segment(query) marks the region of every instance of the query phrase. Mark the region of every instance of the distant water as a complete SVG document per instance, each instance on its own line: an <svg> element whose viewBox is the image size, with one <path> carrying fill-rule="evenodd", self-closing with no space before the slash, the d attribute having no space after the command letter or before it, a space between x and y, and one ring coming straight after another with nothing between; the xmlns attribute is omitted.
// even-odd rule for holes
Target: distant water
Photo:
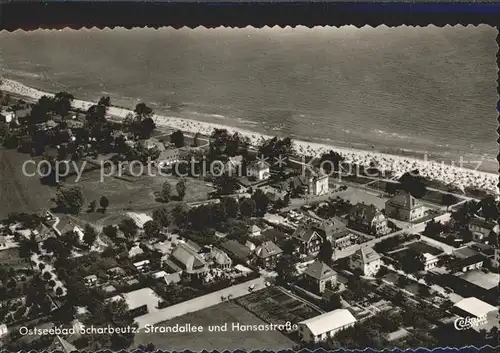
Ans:
<svg viewBox="0 0 500 353"><path fill-rule="evenodd" d="M497 67L495 58L498 48L495 41L497 31L490 26L445 28L366 28L266 29L176 30L170 29L57 31L0 33L0 73L29 85L48 90L68 90L83 99L97 99L103 95L110 95L114 104L131 107L141 100L149 104L158 112L246 128L270 134L289 135L294 138L354 147L421 156L427 152L433 160L458 161L460 156L467 160L484 160L481 169L491 171L499 170L495 158L498 152L497 139L496 87Z"/></svg>

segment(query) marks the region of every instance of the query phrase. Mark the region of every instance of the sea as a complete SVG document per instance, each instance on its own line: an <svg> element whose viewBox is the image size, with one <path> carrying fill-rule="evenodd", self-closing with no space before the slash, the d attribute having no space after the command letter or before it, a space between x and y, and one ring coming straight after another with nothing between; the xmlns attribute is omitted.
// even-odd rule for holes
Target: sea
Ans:
<svg viewBox="0 0 500 353"><path fill-rule="evenodd" d="M269 28L219 29L141 29L32 31L0 32L0 74L34 87L50 91L69 91L79 99L96 100L105 95L111 97L112 104L132 108L139 102L145 102L159 113L243 128L258 132L335 145L405 155L458 165L480 165L479 170L498 172L497 117L497 32L493 27L481 25L476 27L366 27Z"/></svg>

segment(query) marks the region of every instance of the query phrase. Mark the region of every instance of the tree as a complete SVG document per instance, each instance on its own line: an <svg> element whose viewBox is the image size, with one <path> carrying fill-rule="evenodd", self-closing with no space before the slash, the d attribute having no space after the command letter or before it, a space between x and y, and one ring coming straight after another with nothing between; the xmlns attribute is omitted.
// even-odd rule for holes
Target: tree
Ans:
<svg viewBox="0 0 500 353"><path fill-rule="evenodd" d="M247 217L252 217L255 211L256 207L255 201L253 199L249 198L243 198L240 202L240 212L242 216Z"/></svg>
<svg viewBox="0 0 500 353"><path fill-rule="evenodd" d="M92 247L97 237L97 233L95 229L89 224L86 224L84 230L83 240L84 242L88 247Z"/></svg>
<svg viewBox="0 0 500 353"><path fill-rule="evenodd" d="M73 95L67 92L60 92L55 94L53 98L53 106L54 112L62 117L63 117L67 116L69 112L72 108L72 103L74 99Z"/></svg>
<svg viewBox="0 0 500 353"><path fill-rule="evenodd" d="M151 221L149 221L144 224L144 231L146 234L147 235L152 238L158 236L158 235L160 231L160 227L159 223L153 220Z"/></svg>
<svg viewBox="0 0 500 353"><path fill-rule="evenodd" d="M81 209L84 203L84 197L82 191L79 187L71 187L73 188L66 189L62 188L58 190L55 200L56 205L63 211L68 213L77 214Z"/></svg>
<svg viewBox="0 0 500 353"><path fill-rule="evenodd" d="M193 139L193 143L194 147L199 147L200 143L200 138L201 134L197 132L197 134L196 132Z"/></svg>
<svg viewBox="0 0 500 353"><path fill-rule="evenodd" d="M325 173L329 174L333 172L333 171L337 171L340 170L340 165L345 159L342 155L332 150L331 149L328 153L324 153L321 157L320 161L320 165Z"/></svg>
<svg viewBox="0 0 500 353"><path fill-rule="evenodd" d="M399 180L402 189L409 193L414 197L418 199L422 198L426 192L426 188L422 178L419 174L419 170L413 170L415 171L408 172L402 175Z"/></svg>
<svg viewBox="0 0 500 353"><path fill-rule="evenodd" d="M105 96L101 97L98 103L98 105L108 107L111 105L111 100L109 96Z"/></svg>
<svg viewBox="0 0 500 353"><path fill-rule="evenodd" d="M64 293L62 288L61 287L57 287L55 291L56 295L59 296L63 295L63 293Z"/></svg>
<svg viewBox="0 0 500 353"><path fill-rule="evenodd" d="M221 199L221 203L224 208L226 213L229 218L237 218L239 211L239 205L238 201L231 197L225 197Z"/></svg>
<svg viewBox="0 0 500 353"><path fill-rule="evenodd" d="M180 227L187 228L189 219L188 218L189 207L186 203L182 203L177 205L176 205L174 209L172 210L172 214L175 224Z"/></svg>
<svg viewBox="0 0 500 353"><path fill-rule="evenodd" d="M152 216L153 220L158 224L163 227L167 227L170 223L170 218L169 213L167 209L163 207L160 208L155 210L154 209Z"/></svg>
<svg viewBox="0 0 500 353"><path fill-rule="evenodd" d="M170 135L170 142L174 144L176 148L180 148L185 146L185 140L183 132L181 130L177 130Z"/></svg>
<svg viewBox="0 0 500 353"><path fill-rule="evenodd" d="M442 194L442 203L447 207L447 211L448 211L450 206L453 205L458 202L458 201L457 197L452 194L448 193L444 193L446 194Z"/></svg>
<svg viewBox="0 0 500 353"><path fill-rule="evenodd" d="M429 297L431 295L429 289L426 285L420 284L419 285L419 294L424 297Z"/></svg>
<svg viewBox="0 0 500 353"><path fill-rule="evenodd" d="M229 175L225 173L220 176L214 178L213 183L214 185L217 189L217 194L222 195L231 195L236 193L236 192L239 188L239 181L237 177L235 176Z"/></svg>
<svg viewBox="0 0 500 353"><path fill-rule="evenodd" d="M102 210L103 213L105 213L109 205L109 201L107 197L103 196L100 199L100 206Z"/></svg>
<svg viewBox="0 0 500 353"><path fill-rule="evenodd" d="M251 198L255 201L255 207L256 215L260 217L264 216L268 209L270 203L270 199L269 198L261 189L257 189L253 194Z"/></svg>
<svg viewBox="0 0 500 353"><path fill-rule="evenodd" d="M44 271L46 272L43 272L42 278L47 281L50 281L48 280L52 279L52 274L48 271Z"/></svg>
<svg viewBox="0 0 500 353"><path fill-rule="evenodd" d="M88 123L93 124L102 123L106 121L106 110L107 112L106 106L102 105L92 105L87 111L86 116L85 118Z"/></svg>
<svg viewBox="0 0 500 353"><path fill-rule="evenodd" d="M492 220L497 220L499 217L499 211L495 199L492 195L488 195L482 199L480 203L483 216L487 221Z"/></svg>
<svg viewBox="0 0 500 353"><path fill-rule="evenodd" d="M186 192L186 183L184 179L181 179L176 185L176 189L180 200L183 200L185 196Z"/></svg>
<svg viewBox="0 0 500 353"><path fill-rule="evenodd" d="M398 189L398 184L396 183L386 182L385 191L388 195L392 196L395 195Z"/></svg>
<svg viewBox="0 0 500 353"><path fill-rule="evenodd" d="M336 293L334 293L330 298L328 303L329 305L330 310L334 310L342 308L342 303L340 295ZM331 283L330 281L329 283Z"/></svg>
<svg viewBox="0 0 500 353"><path fill-rule="evenodd" d="M431 237L436 237L440 235L442 231L442 225L438 220L437 222L433 219L431 219L426 225L426 226L423 232L423 235Z"/></svg>
<svg viewBox="0 0 500 353"><path fill-rule="evenodd" d="M317 256L318 260L319 260L330 266L332 262L333 250L331 242L329 240L325 239L321 244L319 252Z"/></svg>
<svg viewBox="0 0 500 353"><path fill-rule="evenodd" d="M89 205L89 212L91 213L95 212L97 205L97 204L96 200L92 200Z"/></svg>
<svg viewBox="0 0 500 353"><path fill-rule="evenodd" d="M113 239L117 237L117 227L116 227L113 225L108 225L103 228L103 234L107 236L108 238Z"/></svg>
<svg viewBox="0 0 500 353"><path fill-rule="evenodd" d="M153 109L149 107L144 103L141 103L137 104L134 110L134 111L136 114L141 120L152 116L154 112L153 113Z"/></svg>
<svg viewBox="0 0 500 353"><path fill-rule="evenodd" d="M169 202L171 198L171 186L169 182L167 181L165 181L162 187L161 196L161 201L165 203Z"/></svg>
<svg viewBox="0 0 500 353"><path fill-rule="evenodd" d="M138 230L138 226L136 224L132 219L128 218L124 219L123 219L119 225L119 229L124 233L126 237L130 238L135 236L136 235Z"/></svg>
<svg viewBox="0 0 500 353"><path fill-rule="evenodd" d="M276 267L276 271L278 274L280 280L286 283L290 282L294 279L296 275L296 271L295 262L293 257L289 255L283 254L279 259L277 262Z"/></svg>

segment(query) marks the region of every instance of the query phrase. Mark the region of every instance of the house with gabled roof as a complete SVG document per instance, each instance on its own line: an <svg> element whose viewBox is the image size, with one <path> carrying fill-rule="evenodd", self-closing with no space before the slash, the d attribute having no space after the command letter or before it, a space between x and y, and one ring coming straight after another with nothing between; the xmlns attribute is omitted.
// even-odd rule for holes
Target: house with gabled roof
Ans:
<svg viewBox="0 0 500 353"><path fill-rule="evenodd" d="M381 256L370 247L362 247L352 255L349 259L349 267L353 270L360 269L364 276L374 276L379 271L381 264Z"/></svg>
<svg viewBox="0 0 500 353"><path fill-rule="evenodd" d="M348 225L350 228L358 230L368 234L377 235L382 235L387 234L390 230L388 226L388 221L384 214L373 205L369 205L362 203L357 203L350 211L348 217Z"/></svg>
<svg viewBox="0 0 500 353"><path fill-rule="evenodd" d="M247 165L247 176L250 177L254 177L256 180L261 181L269 178L270 176L270 166L267 162L259 160L251 162Z"/></svg>
<svg viewBox="0 0 500 353"><path fill-rule="evenodd" d="M197 273L202 273L208 270L206 262L198 252L185 243L179 243L167 260L167 264L175 270L178 271L185 271L190 274Z"/></svg>
<svg viewBox="0 0 500 353"><path fill-rule="evenodd" d="M343 246L348 238L350 233L343 222L337 218L333 218L333 219L319 223L309 222L311 223L303 223L296 229L292 235L292 238L299 242L299 250L302 254L313 255L318 253L323 242L324 241L329 241L334 246Z"/></svg>
<svg viewBox="0 0 500 353"><path fill-rule="evenodd" d="M413 196L408 192L403 190L399 190L396 194L388 200L386 202L385 207L385 211L387 216L402 221L408 222L412 222L421 218L424 216L424 206Z"/></svg>
<svg viewBox="0 0 500 353"><path fill-rule="evenodd" d="M314 289L318 293L323 293L326 287L331 284L333 288L336 283L337 279L337 273L326 264L322 261L316 260L307 267L302 276L304 280L308 285L309 287Z"/></svg>
<svg viewBox="0 0 500 353"><path fill-rule="evenodd" d="M272 241L267 241L258 246L255 250L254 257L256 265L261 266L265 268L273 268L282 254L283 251Z"/></svg>

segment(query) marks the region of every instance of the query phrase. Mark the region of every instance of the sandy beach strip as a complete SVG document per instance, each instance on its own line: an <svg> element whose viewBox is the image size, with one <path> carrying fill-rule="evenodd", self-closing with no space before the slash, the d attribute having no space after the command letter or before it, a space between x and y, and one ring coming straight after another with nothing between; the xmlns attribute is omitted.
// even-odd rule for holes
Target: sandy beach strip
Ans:
<svg viewBox="0 0 500 353"><path fill-rule="evenodd" d="M418 169L422 176L461 188L470 187L483 189L495 194L500 194L497 186L499 179L497 174L468 169L436 162L369 151L347 148L341 148L331 145L297 140L293 140L295 148L299 154L315 157L331 150L341 154L348 162L366 166L373 162L377 164L379 169L393 172L397 175L401 175L406 172ZM154 119L157 125L177 129L194 134L198 132L205 135L210 135L214 129L226 129L231 133L237 132L249 139L252 145L258 145L262 140L274 137L247 130L224 125L162 115L154 115ZM54 94L29 87L13 80L2 79L1 90L37 100L44 95L52 96ZM112 106L108 110L109 115L123 119L133 110ZM86 110L92 105L97 103L75 99L73 103L73 107Z"/></svg>

